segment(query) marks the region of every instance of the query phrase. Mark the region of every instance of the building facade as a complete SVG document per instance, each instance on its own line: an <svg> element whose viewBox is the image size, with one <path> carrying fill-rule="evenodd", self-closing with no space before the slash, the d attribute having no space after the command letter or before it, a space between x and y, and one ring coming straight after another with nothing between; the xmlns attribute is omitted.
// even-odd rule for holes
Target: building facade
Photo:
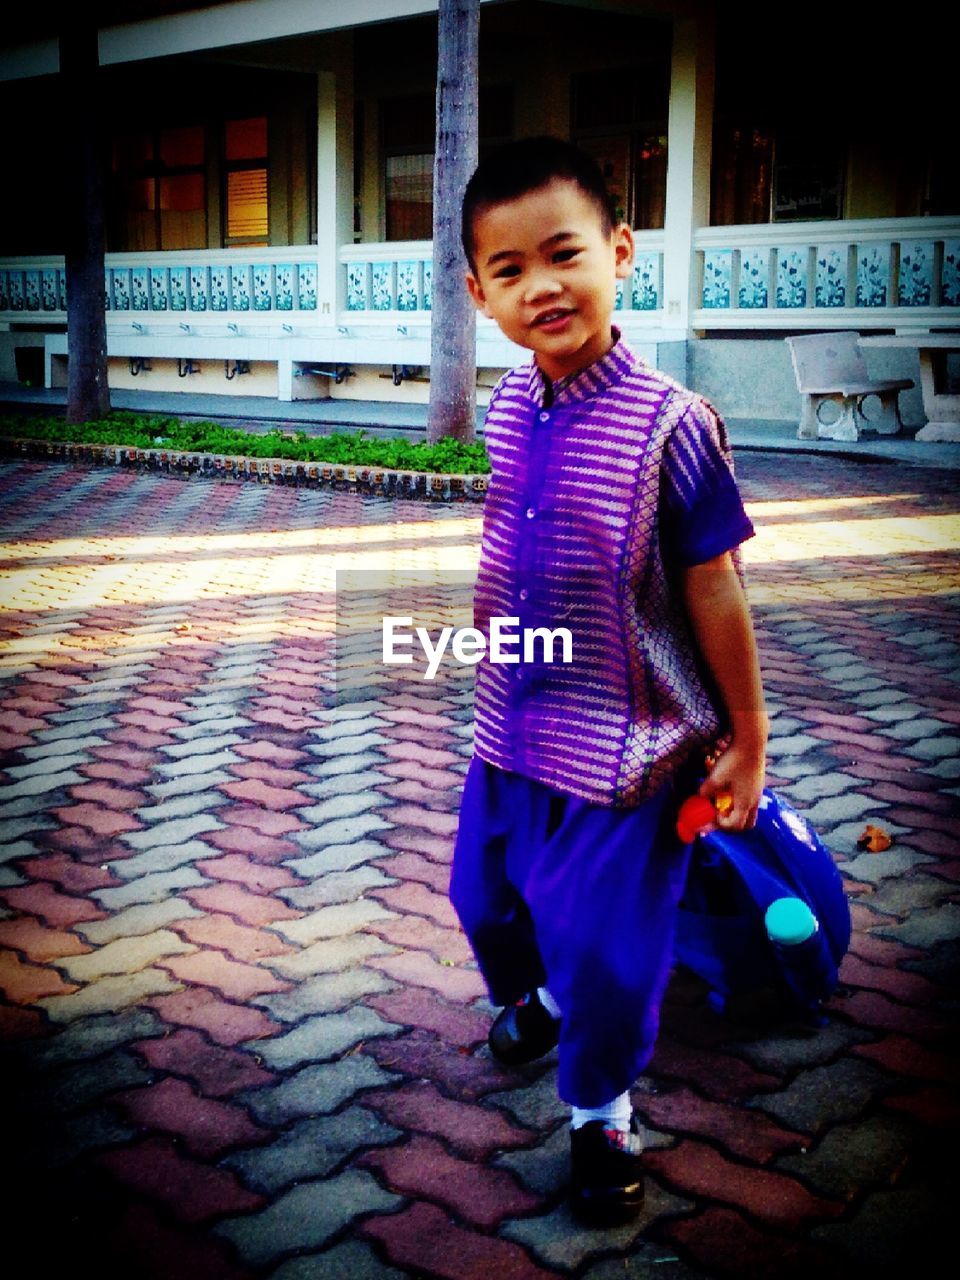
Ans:
<svg viewBox="0 0 960 1280"><path fill-rule="evenodd" d="M480 54L480 151L514 137L544 132L572 138L597 156L637 239L637 265L618 298L618 323L642 355L712 397L726 417L797 418L798 397L783 336L832 328L891 334L906 329L960 329L960 184L946 99L951 41L932 5L913 13L923 59L892 41L888 17L820 2L772 23L769 7L675 1L482 0ZM202 6L154 0L150 3L104 5L99 41L107 220L106 302L110 386L298 399L424 400L429 396L432 180L437 4L416 0L239 0ZM62 226L69 195L59 184L57 121L70 104L60 100L56 38L40 15L8 33L0 57L0 107L17 124L0 230L0 376L65 385L67 352ZM521 353L481 318L477 338L478 398ZM915 377L915 353L878 349L870 357L874 374ZM922 420L918 390L903 401L906 420Z"/></svg>

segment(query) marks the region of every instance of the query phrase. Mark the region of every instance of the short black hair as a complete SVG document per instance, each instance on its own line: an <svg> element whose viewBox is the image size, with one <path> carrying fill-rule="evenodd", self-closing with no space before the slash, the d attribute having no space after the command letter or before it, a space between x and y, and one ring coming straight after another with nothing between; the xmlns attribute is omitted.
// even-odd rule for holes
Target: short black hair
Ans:
<svg viewBox="0 0 960 1280"><path fill-rule="evenodd" d="M476 218L483 210L497 204L516 199L557 179L570 180L596 204L604 234L609 235L620 220L598 163L591 156L571 142L546 135L522 139L503 145L482 160L467 184L462 205L461 235L464 252L472 271L476 274L474 227Z"/></svg>

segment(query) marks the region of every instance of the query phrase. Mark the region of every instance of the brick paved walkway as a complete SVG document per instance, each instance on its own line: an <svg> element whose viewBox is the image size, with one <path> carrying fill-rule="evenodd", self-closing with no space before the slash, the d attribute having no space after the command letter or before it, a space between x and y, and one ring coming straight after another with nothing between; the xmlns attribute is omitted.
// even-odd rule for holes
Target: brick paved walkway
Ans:
<svg viewBox="0 0 960 1280"><path fill-rule="evenodd" d="M470 696L463 686L371 686L368 697L338 704L331 698L334 569L466 567L476 552L479 512L313 492L210 484L29 464L0 467L6 643L0 666L0 976L7 1143L5 1208L37 1271L101 1277L309 1280L413 1276L495 1280L744 1277L923 1274L927 1246L946 1231L947 1126L956 1123L953 967L958 937L956 549L960 534L949 477L916 469L749 454L739 470L759 533L747 557L773 720L770 776L826 836L848 880L856 930L828 1027L806 1036L719 1020L692 980L674 980L655 1061L634 1097L647 1122L651 1186L642 1222L607 1234L576 1228L562 1203L567 1140L551 1059L515 1074L499 1070L484 1045L490 1010L445 896L459 785L470 751ZM858 853L855 838L868 820L895 834L887 853Z"/></svg>

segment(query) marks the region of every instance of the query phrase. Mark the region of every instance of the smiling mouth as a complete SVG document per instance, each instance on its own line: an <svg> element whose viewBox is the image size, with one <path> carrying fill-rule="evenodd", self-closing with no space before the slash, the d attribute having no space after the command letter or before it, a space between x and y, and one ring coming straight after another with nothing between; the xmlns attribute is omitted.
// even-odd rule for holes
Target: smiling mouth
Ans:
<svg viewBox="0 0 960 1280"><path fill-rule="evenodd" d="M540 314L533 320L533 327L544 328L548 328L561 323L570 317L574 312L570 309L553 309Z"/></svg>

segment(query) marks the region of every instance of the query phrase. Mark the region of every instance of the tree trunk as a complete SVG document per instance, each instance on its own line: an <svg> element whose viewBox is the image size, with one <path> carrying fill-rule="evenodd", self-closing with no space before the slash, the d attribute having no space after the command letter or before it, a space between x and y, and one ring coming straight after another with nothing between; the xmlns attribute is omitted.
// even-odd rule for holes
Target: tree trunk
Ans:
<svg viewBox="0 0 960 1280"><path fill-rule="evenodd" d="M95 20L84 17L86 5L65 7L59 42L66 160L63 207L66 233L65 258L69 358L67 422L76 423L101 418L111 411L107 377L104 275L103 152L98 75L98 34Z"/></svg>
<svg viewBox="0 0 960 1280"><path fill-rule="evenodd" d="M463 283L466 265L460 242L460 207L465 186L477 163L478 133L478 54L479 0L439 0L437 123L433 197L433 257L430 392L428 439L432 444L446 435L468 443L474 438L476 405L476 312Z"/></svg>

